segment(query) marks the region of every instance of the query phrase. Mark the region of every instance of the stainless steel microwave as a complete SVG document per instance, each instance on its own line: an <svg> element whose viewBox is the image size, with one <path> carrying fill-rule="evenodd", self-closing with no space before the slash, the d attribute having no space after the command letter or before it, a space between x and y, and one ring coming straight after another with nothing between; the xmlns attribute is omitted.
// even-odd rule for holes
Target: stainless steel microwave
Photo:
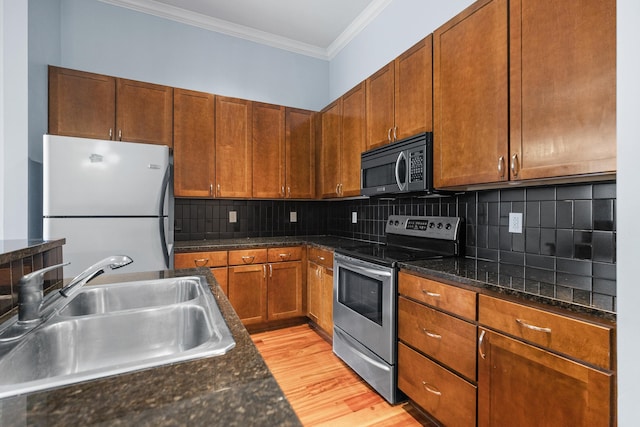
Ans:
<svg viewBox="0 0 640 427"><path fill-rule="evenodd" d="M372 150L361 153L361 195L370 196L379 196L387 194L395 194L412 192L433 193L433 175L432 171L433 157L433 136L431 132L419 134Z"/></svg>

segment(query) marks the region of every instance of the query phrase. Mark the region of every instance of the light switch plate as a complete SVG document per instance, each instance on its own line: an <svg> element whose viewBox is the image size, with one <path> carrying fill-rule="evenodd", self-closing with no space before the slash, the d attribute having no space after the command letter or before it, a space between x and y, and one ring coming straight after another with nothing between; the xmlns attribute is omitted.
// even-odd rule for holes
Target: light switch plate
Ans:
<svg viewBox="0 0 640 427"><path fill-rule="evenodd" d="M297 212L295 211L291 211L290 214L290 222L292 223L296 223L297 221Z"/></svg>
<svg viewBox="0 0 640 427"><path fill-rule="evenodd" d="M229 223L237 223L237 211L229 211Z"/></svg>
<svg viewBox="0 0 640 427"><path fill-rule="evenodd" d="M509 232L512 233L522 233L522 222L523 214L521 213L515 213L511 212L513 213L509 213Z"/></svg>
<svg viewBox="0 0 640 427"><path fill-rule="evenodd" d="M351 214L351 220L352 224L356 224L357 222L357 212L355 211L354 210Z"/></svg>

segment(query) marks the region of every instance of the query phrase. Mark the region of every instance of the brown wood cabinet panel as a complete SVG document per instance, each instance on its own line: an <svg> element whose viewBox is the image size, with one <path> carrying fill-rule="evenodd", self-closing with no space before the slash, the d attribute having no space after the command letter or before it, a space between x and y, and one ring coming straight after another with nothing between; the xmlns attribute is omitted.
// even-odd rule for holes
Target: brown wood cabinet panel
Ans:
<svg viewBox="0 0 640 427"><path fill-rule="evenodd" d="M390 62L366 80L366 111L367 125L366 148L371 149L391 142L394 138L395 117L394 106L394 92L395 70L394 62Z"/></svg>
<svg viewBox="0 0 640 427"><path fill-rule="evenodd" d="M342 98L327 106L322 112L321 119L322 136L320 149L321 157L321 197L337 197L341 178L340 171L340 153L342 137Z"/></svg>
<svg viewBox="0 0 640 427"><path fill-rule="evenodd" d="M320 320L322 308L322 286L321 282L322 266L311 262L309 262L307 266L307 316L314 322L320 326Z"/></svg>
<svg viewBox="0 0 640 427"><path fill-rule="evenodd" d="M281 198L286 196L285 181L285 108L282 106L253 102L252 157L257 160L253 162L253 175L252 196L258 198Z"/></svg>
<svg viewBox="0 0 640 427"><path fill-rule="evenodd" d="M190 268L207 267L211 268L216 267L227 266L227 251L207 251L203 252L198 252L176 253L174 256L174 267L177 269Z"/></svg>
<svg viewBox="0 0 640 427"><path fill-rule="evenodd" d="M290 261L294 261L301 260L303 253L303 246L296 246L294 247L268 248L267 259L268 263L273 263Z"/></svg>
<svg viewBox="0 0 640 427"><path fill-rule="evenodd" d="M267 316L268 320L274 320L302 316L304 315L302 304L303 300L302 291L302 261L292 261L290 262L274 262L267 265L269 271L268 278L268 312Z"/></svg>
<svg viewBox="0 0 640 427"><path fill-rule="evenodd" d="M256 265L234 266L228 268L228 298L244 325L252 324L267 322L267 266L264 264Z"/></svg>
<svg viewBox="0 0 640 427"><path fill-rule="evenodd" d="M216 186L214 190L217 197L229 198L244 197L251 197L252 193L252 116L253 110L251 101L228 97L216 96L215 126L216 172Z"/></svg>
<svg viewBox="0 0 640 427"><path fill-rule="evenodd" d="M412 136L419 133L433 130L433 122L432 118L433 110L433 94L432 79L433 71L432 58L433 36L429 35L395 59L395 95L394 99L395 105L394 109L395 117L395 135L398 140Z"/></svg>
<svg viewBox="0 0 640 427"><path fill-rule="evenodd" d="M325 267L322 268L321 283L322 311L320 317L320 325L331 338L333 335L333 270Z"/></svg>
<svg viewBox="0 0 640 427"><path fill-rule="evenodd" d="M445 369L400 342L398 348L398 387L419 405L443 424L449 426L476 426L476 387L468 382ZM505 410L509 405L505 403L503 407ZM506 426L519 424L502 424Z"/></svg>
<svg viewBox="0 0 640 427"><path fill-rule="evenodd" d="M285 150L286 198L314 198L316 193L315 188L315 177L316 173L315 164L316 160L315 151L315 113L310 111L291 108L285 108Z"/></svg>
<svg viewBox="0 0 640 427"><path fill-rule="evenodd" d="M228 269L225 265L225 267L210 268L211 272L225 295L228 296Z"/></svg>
<svg viewBox="0 0 640 427"><path fill-rule="evenodd" d="M116 139L124 141L146 143L173 146L173 88L149 83L123 79L116 79L116 126L117 130Z"/></svg>
<svg viewBox="0 0 640 427"><path fill-rule="evenodd" d="M112 77L57 67L49 66L49 85L48 134L101 139L113 139L115 129L116 79Z"/></svg>
<svg viewBox="0 0 640 427"><path fill-rule="evenodd" d="M477 296L476 292L460 288L417 276L401 271L398 278L398 292L403 295L470 320L475 321L476 319Z"/></svg>
<svg viewBox="0 0 640 427"><path fill-rule="evenodd" d="M215 157L214 134L215 130L214 113L214 95L206 93L179 89L174 89L174 100L174 194L179 197L213 197L213 185L215 181Z"/></svg>
<svg viewBox="0 0 640 427"><path fill-rule="evenodd" d="M333 268L333 251L328 250L316 247L309 247L308 252L308 258L309 262L315 263L331 269Z"/></svg>
<svg viewBox="0 0 640 427"><path fill-rule="evenodd" d="M408 344L471 380L476 382L476 325L404 298L400 297L398 301L398 338Z"/></svg>
<svg viewBox="0 0 640 427"><path fill-rule="evenodd" d="M365 84L363 82L348 92L342 97L343 101L342 112L342 135L340 159L340 181L339 196L343 197L356 196L360 195L360 164L361 154L365 149L366 127L366 121Z"/></svg>
<svg viewBox="0 0 640 427"><path fill-rule="evenodd" d="M506 181L509 176L507 169L508 157L508 59L507 0L483 0L474 3L460 14L436 30L433 37L434 97L434 184L437 188L482 183Z"/></svg>
<svg viewBox="0 0 640 427"><path fill-rule="evenodd" d="M229 251L228 256L228 263L230 266L233 265L263 264L267 262L267 249L261 248L257 249L245 249L233 250Z"/></svg>
<svg viewBox="0 0 640 427"><path fill-rule="evenodd" d="M616 0L570 0L558 2L551 0L511 0L510 5L510 80L511 106L510 155L516 157L511 179L526 179L616 171Z"/></svg>
<svg viewBox="0 0 640 427"><path fill-rule="evenodd" d="M613 365L612 352L613 330L611 328L560 315L535 308L484 295L479 295L479 322L484 325L550 349L606 369L611 369Z"/></svg>
<svg viewBox="0 0 640 427"><path fill-rule="evenodd" d="M478 426L537 426L609 426L614 424L612 412L613 380L612 374L599 371L514 339L480 328L479 333L482 340L479 350L482 356L478 358Z"/></svg>

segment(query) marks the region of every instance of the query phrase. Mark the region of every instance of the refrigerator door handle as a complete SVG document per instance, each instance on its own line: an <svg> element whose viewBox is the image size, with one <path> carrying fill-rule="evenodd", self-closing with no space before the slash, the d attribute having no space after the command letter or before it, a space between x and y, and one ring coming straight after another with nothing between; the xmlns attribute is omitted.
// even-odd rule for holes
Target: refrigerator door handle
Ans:
<svg viewBox="0 0 640 427"><path fill-rule="evenodd" d="M170 266L170 257L169 252L164 223L165 214L164 209L165 200L167 192L168 192L171 178L171 166L172 165L168 164L165 172L162 184L159 207L159 229L160 233L161 245L165 262L166 267L169 268Z"/></svg>

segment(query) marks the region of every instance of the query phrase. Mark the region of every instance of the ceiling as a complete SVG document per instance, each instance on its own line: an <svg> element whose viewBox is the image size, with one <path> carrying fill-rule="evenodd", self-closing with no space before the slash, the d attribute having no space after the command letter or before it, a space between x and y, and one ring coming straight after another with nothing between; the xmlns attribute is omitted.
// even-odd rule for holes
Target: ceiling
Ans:
<svg viewBox="0 0 640 427"><path fill-rule="evenodd" d="M393 0L100 0L100 1L211 30L322 59L330 59L337 53L389 4Z"/></svg>

